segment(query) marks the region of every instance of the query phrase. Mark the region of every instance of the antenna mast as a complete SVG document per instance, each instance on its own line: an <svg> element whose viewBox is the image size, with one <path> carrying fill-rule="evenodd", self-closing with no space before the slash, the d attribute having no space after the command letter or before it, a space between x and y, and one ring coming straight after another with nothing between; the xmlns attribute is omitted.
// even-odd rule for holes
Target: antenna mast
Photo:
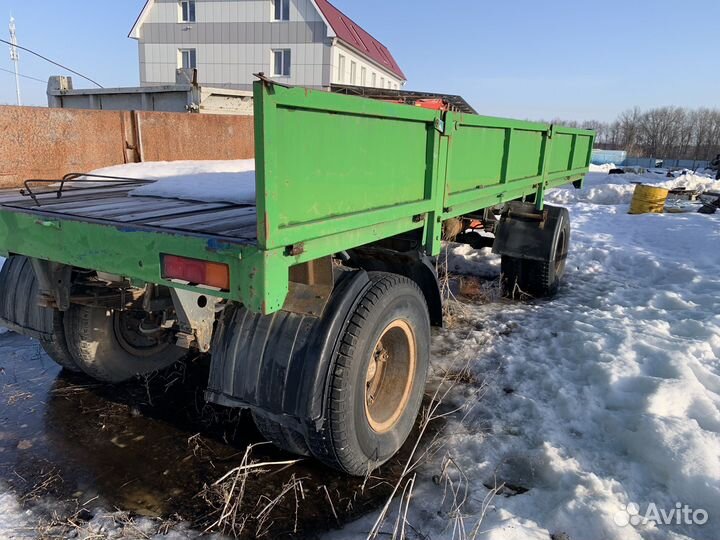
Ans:
<svg viewBox="0 0 720 540"><path fill-rule="evenodd" d="M19 68L19 55L17 47L17 43L15 19L11 15L9 27L10 35L10 40L12 44L10 48L10 60L14 63L16 86L17 105L19 106L22 104L21 99Z"/></svg>

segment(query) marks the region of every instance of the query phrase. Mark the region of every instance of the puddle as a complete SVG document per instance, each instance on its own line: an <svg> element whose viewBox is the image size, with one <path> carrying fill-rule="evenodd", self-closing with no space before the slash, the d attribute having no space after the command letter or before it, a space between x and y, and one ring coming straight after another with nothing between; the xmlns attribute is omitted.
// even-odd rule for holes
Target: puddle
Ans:
<svg viewBox="0 0 720 540"><path fill-rule="evenodd" d="M189 522L194 529L203 530L218 518L218 500L205 488L240 464L248 445L263 442L248 414L207 404L202 397L208 374L208 361L205 357L153 378L119 385L104 385L80 376L62 373L34 341L9 332L0 336L0 478L26 506L48 508L48 500L69 515L83 508L117 509L138 515ZM296 513L296 493L279 501L261 532L272 537L309 537L332 529L382 507L402 467L402 454L367 482L341 475L309 459L285 469L275 467L263 474L248 476L243 500L251 515L278 496L292 479L301 480L301 500ZM251 460L263 462L288 460L294 458L267 444L254 447ZM249 525L243 534L255 538L259 529Z"/></svg>

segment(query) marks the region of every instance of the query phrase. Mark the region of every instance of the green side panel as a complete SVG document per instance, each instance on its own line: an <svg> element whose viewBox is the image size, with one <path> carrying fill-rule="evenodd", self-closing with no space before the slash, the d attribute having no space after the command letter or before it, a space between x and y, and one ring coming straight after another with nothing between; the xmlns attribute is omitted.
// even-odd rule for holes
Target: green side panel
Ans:
<svg viewBox="0 0 720 540"><path fill-rule="evenodd" d="M584 168L589 166L589 156L591 156L594 139L591 135L580 135L582 134L576 136L576 143L573 156L572 165L572 169Z"/></svg>
<svg viewBox="0 0 720 540"><path fill-rule="evenodd" d="M520 180L525 178L534 177L541 174L543 159L542 149L545 133L541 131L519 130L514 130L512 138L512 144L509 158L508 177L508 181Z"/></svg>
<svg viewBox="0 0 720 540"><path fill-rule="evenodd" d="M553 151L550 159L549 170L550 173L554 173L567 170L573 167L570 162L575 136L571 134L564 134L560 133L555 136L553 140Z"/></svg>
<svg viewBox="0 0 720 540"><path fill-rule="evenodd" d="M428 162L428 138L433 135L427 124L400 119L335 114L279 107L276 117L278 129L272 139L283 148L281 158L272 163L272 174L276 179L272 191L267 191L268 197L274 198L277 212L277 227L281 230L287 227L407 203L425 200Z"/></svg>
<svg viewBox="0 0 720 540"><path fill-rule="evenodd" d="M506 147L509 142L511 130L504 128L487 127L468 125L457 130L452 137L451 150L448 155L447 178L447 191L451 194L465 191L479 187L497 184L504 174Z"/></svg>
<svg viewBox="0 0 720 540"><path fill-rule="evenodd" d="M587 172L594 133L587 131L557 127L546 124L478 116L448 113L445 135L449 138L446 177L446 191L443 220L536 193L540 190L577 180Z"/></svg>
<svg viewBox="0 0 720 540"><path fill-rule="evenodd" d="M591 153L594 137L586 132L582 132L578 130L569 130L561 128L557 128L552 142L553 148L550 163L549 173L556 173L588 167L589 163L588 157Z"/></svg>
<svg viewBox="0 0 720 540"><path fill-rule="evenodd" d="M262 134L257 139L257 166L258 192L265 196L259 209L263 226L259 233L259 243L265 249L281 248L324 236L425 213L433 208L433 171L439 135L434 126L440 112L298 88L270 87L257 83L262 96L256 103L256 116L262 124Z"/></svg>

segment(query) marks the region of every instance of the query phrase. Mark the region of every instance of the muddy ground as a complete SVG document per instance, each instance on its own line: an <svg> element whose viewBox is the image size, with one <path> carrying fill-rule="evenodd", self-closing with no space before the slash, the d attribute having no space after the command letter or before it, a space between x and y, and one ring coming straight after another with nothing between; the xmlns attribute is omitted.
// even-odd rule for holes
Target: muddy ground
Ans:
<svg viewBox="0 0 720 540"><path fill-rule="evenodd" d="M168 523L185 522L198 531L232 532L230 528L217 525L224 492L211 484L241 463L249 445L263 442L248 414L206 404L202 396L208 373L208 358L197 358L150 378L119 385L100 384L79 375L63 372L47 357L36 342L13 333L0 334L0 480L38 519L38 534L64 536L81 522L91 520L98 509L126 511L132 516L146 516ZM312 538L382 507L407 458L407 450L368 480L348 478L307 459L291 466L270 466L246 477L243 503L233 529L243 537ZM283 461L295 458L266 444L253 447L250 459L259 462ZM270 502L284 492L278 503L265 512Z"/></svg>

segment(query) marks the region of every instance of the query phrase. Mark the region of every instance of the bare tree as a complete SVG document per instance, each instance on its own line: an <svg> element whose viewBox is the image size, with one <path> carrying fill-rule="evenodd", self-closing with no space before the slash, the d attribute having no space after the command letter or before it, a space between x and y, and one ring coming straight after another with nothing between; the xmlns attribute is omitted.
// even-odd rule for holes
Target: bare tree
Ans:
<svg viewBox="0 0 720 540"><path fill-rule="evenodd" d="M623 111L614 122L605 122L594 120L582 121L555 119L548 123L593 130L597 134L595 143L598 148L626 151L629 155L637 157L650 157L667 159L710 160L720 153L720 109L701 108L694 110L673 106L666 106L643 111L638 107Z"/></svg>

